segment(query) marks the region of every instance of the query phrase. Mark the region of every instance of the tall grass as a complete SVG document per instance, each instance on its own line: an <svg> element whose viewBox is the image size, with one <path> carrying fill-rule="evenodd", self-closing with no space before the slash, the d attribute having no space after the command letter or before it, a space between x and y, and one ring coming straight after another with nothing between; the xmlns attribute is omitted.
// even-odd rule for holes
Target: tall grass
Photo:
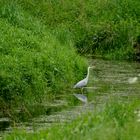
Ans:
<svg viewBox="0 0 140 140"><path fill-rule="evenodd" d="M0 1L0 65L0 97L3 102L1 109L5 112L10 107L5 108L5 104L9 104L13 106L17 106L19 104L33 104L33 103L46 101L49 102L48 98L54 97L55 95L62 94L66 91L69 92L73 85L77 79L81 78L85 71L87 66L87 63L85 59L77 55L75 50L73 46L74 44L71 35L68 30L58 28L51 30L45 25L40 20L24 10L20 4L18 4L18 1Z"/></svg>
<svg viewBox="0 0 140 140"><path fill-rule="evenodd" d="M6 136L5 137L6 140L20 139L32 139L36 140L40 139L63 140L65 139L70 140L75 140L79 139L84 140L90 139L88 140L99 139L108 140L108 139L112 140L119 139L124 140L135 139L139 139L140 137L139 131L140 127L137 114L133 114L139 107L139 101L135 101L128 104L128 103L121 102L114 100L115 101L111 101L104 106L102 110L94 110L91 112L80 117L68 124L65 124L55 125L48 129L37 132L32 133L28 133L24 131L20 131L16 130L11 134Z"/></svg>
<svg viewBox="0 0 140 140"><path fill-rule="evenodd" d="M56 30L60 28L64 31L65 29L69 31L74 42L74 46L78 49L79 52L84 54L89 53L96 55L100 55L104 57L118 59L133 59L135 53L133 47L134 42L140 33L140 25L139 21L140 17L139 10L140 12L139 4L140 6L140 1L138 0L133 1L129 0L122 1L118 0L113 0L115 1L109 0L105 1L97 0L93 0L82 1L76 0L68 1L70 0L62 1L64 0L56 1L46 1L40 0L42 1L30 0L32 1L24 0L10 2L9 6L6 5L2 14L3 17L8 17L8 20L13 24L17 26L27 28L33 31L38 30L38 32L41 32L42 27L40 28L30 24L34 22L26 15L31 15L39 20L44 25L45 25L51 29ZM20 12L16 12L16 9L24 12L24 17ZM24 19L29 24L23 24ZM10 12L10 16L6 15ZM9 3L8 1L5 3Z"/></svg>
<svg viewBox="0 0 140 140"><path fill-rule="evenodd" d="M100 55L107 58L114 59L134 59L134 54L133 43L140 34L140 25L139 21L140 17L139 10L140 12L139 4L140 6L140 1L138 0L133 1L129 0L122 1L118 0L113 0L115 1L109 0L90 0L82 1L76 0L68 1L70 0L62 1L64 0L54 1L38 1L34 0L30 1L25 0L21 0L18 2L22 8L32 15L39 19L47 26L52 29L56 28L65 27L68 29L73 36L72 37L74 40L75 46L79 52L84 54L89 53L96 55Z"/></svg>

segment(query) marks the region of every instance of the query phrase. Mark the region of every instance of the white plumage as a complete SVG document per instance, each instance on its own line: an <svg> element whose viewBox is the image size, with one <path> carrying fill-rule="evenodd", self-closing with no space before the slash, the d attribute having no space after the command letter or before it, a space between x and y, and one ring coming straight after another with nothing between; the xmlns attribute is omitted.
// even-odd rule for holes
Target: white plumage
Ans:
<svg viewBox="0 0 140 140"><path fill-rule="evenodd" d="M90 68L93 68L94 66L90 67L88 67L88 70L86 78L85 78L77 83L78 84L75 84L73 88L81 88L87 85L89 77L89 72Z"/></svg>
<svg viewBox="0 0 140 140"><path fill-rule="evenodd" d="M75 84L73 88L82 88L87 85L89 77L89 72L90 68L94 68L94 66L90 67L88 67L87 75L86 78L85 78L77 83L78 84ZM81 94L74 94L75 97L81 101L85 103L89 102L88 101L86 96Z"/></svg>

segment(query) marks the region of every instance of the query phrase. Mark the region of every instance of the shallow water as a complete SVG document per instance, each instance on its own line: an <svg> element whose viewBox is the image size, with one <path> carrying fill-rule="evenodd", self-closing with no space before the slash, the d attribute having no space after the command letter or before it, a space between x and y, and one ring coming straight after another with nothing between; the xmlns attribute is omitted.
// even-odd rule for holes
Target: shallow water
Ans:
<svg viewBox="0 0 140 140"><path fill-rule="evenodd" d="M97 67L90 71L90 76L88 86L89 88L85 88L84 91L84 95L87 96L88 102L87 104L82 103L79 99L79 105L77 106L70 106L69 109L58 112L52 112L52 114L48 115L42 115L29 121L30 122L19 123L14 126L18 129L24 129L29 131L27 132L31 132L49 127L53 124L58 124L71 121L84 113L86 113L89 111L94 111L94 107L99 107L107 102L112 97L114 97L120 100L120 101L124 101L128 102L131 100L136 99L140 100L140 63L132 62L110 61L96 59L93 59L89 60L90 65L94 65ZM9 127L3 132L5 133L9 133L15 127ZM72 95L75 98L72 94L67 94L67 98L71 98ZM74 90L73 93L80 93L80 90ZM62 103L63 101L63 96L59 99Z"/></svg>

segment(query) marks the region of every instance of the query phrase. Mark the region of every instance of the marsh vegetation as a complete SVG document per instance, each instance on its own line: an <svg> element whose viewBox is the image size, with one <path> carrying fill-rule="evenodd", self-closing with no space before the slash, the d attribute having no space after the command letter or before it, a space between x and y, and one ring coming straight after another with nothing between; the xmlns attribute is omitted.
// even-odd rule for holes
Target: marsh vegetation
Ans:
<svg viewBox="0 0 140 140"><path fill-rule="evenodd" d="M96 108L92 113L90 106L83 115L74 117L66 125L60 121L56 126L52 125L46 130L42 130L37 133L27 134L25 130L22 131L16 130L10 135L3 137L6 139L30 139L28 138L39 139L43 138L56 139L60 135L59 139L65 139L68 133L70 132L68 139L90 139L93 135L98 139L108 138L113 139L131 139L135 135L137 140L140 137L138 132L139 126L136 116L133 111L139 110L139 88L140 80L139 76L140 71L139 63L134 61L139 61L140 55L140 4L140 0L122 0L86 0L82 1L78 0L58 0L54 1L50 0L1 0L0 3L0 118L6 118L7 127L17 127L22 124L26 123L32 127L31 122L36 118L44 115L46 119L50 115L58 114L64 111L71 110L71 108L73 113L76 106L83 106L73 95L75 92L80 94L80 90L72 90L74 84L85 77L88 65L96 65L96 69L91 74L91 78L88 84L94 89L87 89L84 91L87 96L89 103ZM128 82L130 78L135 78L133 82ZM130 129L134 130L129 135ZM103 61L105 60L115 60L113 61ZM99 133L102 134L100 138ZM102 131L108 131L105 133Z"/></svg>
<svg viewBox="0 0 140 140"><path fill-rule="evenodd" d="M140 96L139 92L140 88L139 86L140 82L140 76L135 83L131 84L129 82L129 78L137 77L140 72L140 63L135 63L115 61L106 61L95 59L89 62L96 64L96 69L91 73L88 85L90 87L94 87L94 89L91 88L84 90L84 94L88 99L88 103L84 104L80 101L77 100L74 96L69 93L67 94L67 103L71 101L71 106L69 103L69 108L57 111L56 110L52 111L49 115L41 115L38 117L36 117L27 122L16 124L16 126L10 129L10 133L3 138L10 140L15 139L62 139L109 139L139 139L140 119ZM66 98L62 97L60 98L63 102ZM73 91L73 93L78 93L81 91ZM73 103L77 101L77 104Z"/></svg>

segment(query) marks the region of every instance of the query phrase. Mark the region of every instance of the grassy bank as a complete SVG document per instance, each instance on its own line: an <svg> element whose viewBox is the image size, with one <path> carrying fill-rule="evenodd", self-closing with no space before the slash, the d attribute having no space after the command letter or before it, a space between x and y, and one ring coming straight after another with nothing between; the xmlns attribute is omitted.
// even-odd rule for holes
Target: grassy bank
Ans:
<svg viewBox="0 0 140 140"><path fill-rule="evenodd" d="M39 19L45 25L52 29L61 28L67 28L72 35L74 41L74 45L80 53L86 54L84 53L105 57L109 59L135 59L135 51L133 47L134 43L137 39L140 34L140 20L139 22L140 16L139 9L140 1L138 0L133 1L129 0L122 1L120 0L111 1L113 0L85 0L81 1L77 0L68 1L70 0L62 1L64 0L50 1L38 1L34 0L30 1L24 0L20 0L19 5L29 13ZM60 40L64 41L62 38Z"/></svg>
<svg viewBox="0 0 140 140"><path fill-rule="evenodd" d="M118 139L125 140L139 139L140 137L139 131L140 127L140 123L138 122L139 118L139 112L135 112L138 111L140 106L138 101L133 101L130 103L121 102L114 100L115 101L111 101L106 104L102 109L102 111L98 109L94 108L93 112L89 112L88 114L84 115L79 118L75 120L70 124L62 124L54 126L45 130L34 132L36 133L28 133L24 131L20 131L16 130L11 134L4 137L5 140L24 139L29 140L27 139L32 139L37 140L42 139L61 140L66 139L71 140L75 140L79 139L84 140L101 139L106 140L111 139L109 140L114 140Z"/></svg>
<svg viewBox="0 0 140 140"><path fill-rule="evenodd" d="M0 1L0 65L0 104L0 116L6 116L11 117L13 114L13 110L10 109L15 107L18 110L26 108L26 106L30 106L37 103L50 102L57 95L65 93L65 92L70 93L70 90L75 82L83 76L86 71L87 63L85 59L77 55L75 50L73 41L71 35L67 29L63 28L62 29L58 28L51 30L38 18L31 14L27 11L16 1L11 1Z"/></svg>

